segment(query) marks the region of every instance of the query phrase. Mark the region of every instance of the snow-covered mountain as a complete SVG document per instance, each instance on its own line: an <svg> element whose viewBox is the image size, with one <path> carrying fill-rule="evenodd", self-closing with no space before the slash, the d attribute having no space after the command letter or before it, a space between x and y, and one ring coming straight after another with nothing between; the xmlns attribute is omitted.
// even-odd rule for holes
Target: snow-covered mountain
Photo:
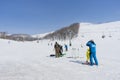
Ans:
<svg viewBox="0 0 120 80"><path fill-rule="evenodd" d="M53 33L53 31L51 32L40 34L31 35L33 36L31 37L38 38L42 38L47 35Z"/></svg>
<svg viewBox="0 0 120 80"><path fill-rule="evenodd" d="M115 21L117 22L111 22L98 24L90 24L86 23L88 24L84 23L80 23L81 28L80 31L84 33L86 30L87 32L85 33L93 32L91 33L96 33L94 32L99 33L105 32L106 33L112 32L110 33L115 32L119 32L120 30L120 21ZM85 27L82 27L83 26ZM84 29L85 29L85 30L84 31Z"/></svg>
<svg viewBox="0 0 120 80"><path fill-rule="evenodd" d="M85 34L93 37L97 35L98 36L102 35L100 36L105 35L110 37L110 35L117 35L119 38L120 34L120 21L115 21L117 22L112 22L97 24L90 24L86 23L88 24L84 23L80 23L80 26L79 35L83 35L84 37ZM91 34L92 34L92 35L91 36ZM94 34L94 35L93 36L93 34Z"/></svg>
<svg viewBox="0 0 120 80"><path fill-rule="evenodd" d="M25 41L30 41L44 39L56 40L54 39L61 40L66 40L75 38L79 35L81 35L83 38L85 34L89 34L90 37L90 33L94 33L94 37L97 32L97 37L99 33L99 35L101 35L105 36L106 35L112 37L110 36L115 34L114 33L116 34L116 32L119 36L120 28L119 24L120 26L120 21L116 21L114 22L103 23L99 24L87 23L80 22L82 23L74 23L66 27L64 27L58 30L46 33L33 35L23 34L12 34L8 35L8 34L4 32L0 32L0 38L3 38L15 40L24 40L20 38L24 38Z"/></svg>
<svg viewBox="0 0 120 80"><path fill-rule="evenodd" d="M61 38L63 41L63 38L68 39L70 39L70 33L69 32L71 31L75 33L76 34L71 37L75 38L73 36L77 35L81 35L83 37L86 33L86 35L90 34L89 35L92 33L93 34L94 33L93 37L94 36L95 36L96 33L102 36L103 35L110 36L115 34L119 35L120 31L120 21L116 21L114 22L100 23L101 24L86 23L83 22L79 23L75 23L67 27L64 27L59 30L55 30L57 31L41 34L33 35L33 37L42 38L44 38L49 39L59 37L56 39ZM72 30L71 28L72 26ZM76 31L75 29L76 27Z"/></svg>
<svg viewBox="0 0 120 80"><path fill-rule="evenodd" d="M45 39L56 40L54 39L61 40L70 39L70 37L73 38L78 34L79 27L79 23L74 23L66 27L64 27L58 30L52 32L41 34L33 35L34 38L37 38L35 37Z"/></svg>

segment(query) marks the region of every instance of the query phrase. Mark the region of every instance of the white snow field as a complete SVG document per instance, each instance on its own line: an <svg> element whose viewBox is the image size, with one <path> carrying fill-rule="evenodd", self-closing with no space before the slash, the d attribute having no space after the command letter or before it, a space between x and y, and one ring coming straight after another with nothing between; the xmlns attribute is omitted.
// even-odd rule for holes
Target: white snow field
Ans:
<svg viewBox="0 0 120 80"><path fill-rule="evenodd" d="M120 21L115 21L117 22L112 22L99 24L81 23L78 37L72 40L71 39L72 45L73 46L69 46L69 48L68 52L63 52L67 54L66 55L62 57L58 58L48 56L51 54L54 54L54 45L55 41L43 40L38 43L36 41L32 42L20 42L1 39L0 40L0 80L120 80ZM85 62L86 58L86 55L85 57L87 47L86 46L86 42L91 39L95 41L97 48L97 56L99 64L98 66L95 65L91 66L87 65L83 65L82 62ZM62 45L67 44L70 42L68 41L58 41L58 43ZM105 38L102 38L102 35L105 35ZM52 43L52 45L48 45L48 43Z"/></svg>

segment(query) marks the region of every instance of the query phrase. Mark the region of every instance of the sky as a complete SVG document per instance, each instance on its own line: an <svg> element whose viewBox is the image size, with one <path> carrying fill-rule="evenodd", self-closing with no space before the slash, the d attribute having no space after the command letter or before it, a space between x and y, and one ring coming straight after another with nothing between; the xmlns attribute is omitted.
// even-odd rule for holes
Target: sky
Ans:
<svg viewBox="0 0 120 80"><path fill-rule="evenodd" d="M57 30L64 27L68 26L74 23L81 22L97 23L101 23L115 21L119 21L120 19L120 0L0 0L0 32L5 32L13 34L17 34L21 33L26 34L38 34L45 33Z"/></svg>

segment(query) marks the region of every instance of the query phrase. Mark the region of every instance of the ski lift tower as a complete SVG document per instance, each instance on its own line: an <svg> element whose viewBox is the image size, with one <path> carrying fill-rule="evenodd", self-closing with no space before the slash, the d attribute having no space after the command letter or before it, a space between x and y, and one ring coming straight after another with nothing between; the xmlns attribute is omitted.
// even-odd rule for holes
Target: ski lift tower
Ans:
<svg viewBox="0 0 120 80"><path fill-rule="evenodd" d="M72 31L70 29L69 33L70 37L69 38L69 46L72 46L71 42L72 36Z"/></svg>

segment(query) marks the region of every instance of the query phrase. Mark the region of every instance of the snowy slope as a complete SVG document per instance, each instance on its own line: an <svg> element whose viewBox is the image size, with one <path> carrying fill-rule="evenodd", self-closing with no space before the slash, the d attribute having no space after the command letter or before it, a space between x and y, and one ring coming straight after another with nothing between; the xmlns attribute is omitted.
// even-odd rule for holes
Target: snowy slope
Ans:
<svg viewBox="0 0 120 80"><path fill-rule="evenodd" d="M39 38L41 38L48 34L52 33L54 32L47 32L49 33L38 34L32 35L32 37Z"/></svg>
<svg viewBox="0 0 120 80"><path fill-rule="evenodd" d="M53 45L55 41L43 40L38 43L36 41L34 42L18 42L0 39L0 46L1 44L0 50L1 48L0 55L0 80L120 80L120 57L119 59L120 53L120 25L119 27L120 23L119 21L115 22L105 23L102 24L80 23L80 28L78 38L71 40L72 44L71 48L69 45L69 51L67 52L63 52L67 54L63 57L58 58L50 57L49 56L50 54L54 54L54 50ZM86 59L85 55L86 49L88 47L85 46L86 42L91 39L94 39L97 45L97 57L99 62L99 66L95 66L82 65L81 63L85 61ZM61 45L68 44L69 44L69 41L58 41ZM105 38L101 38L102 34L103 35L103 31L106 36ZM111 32L111 37L109 37L109 32ZM52 45L48 45L48 43L52 43Z"/></svg>

